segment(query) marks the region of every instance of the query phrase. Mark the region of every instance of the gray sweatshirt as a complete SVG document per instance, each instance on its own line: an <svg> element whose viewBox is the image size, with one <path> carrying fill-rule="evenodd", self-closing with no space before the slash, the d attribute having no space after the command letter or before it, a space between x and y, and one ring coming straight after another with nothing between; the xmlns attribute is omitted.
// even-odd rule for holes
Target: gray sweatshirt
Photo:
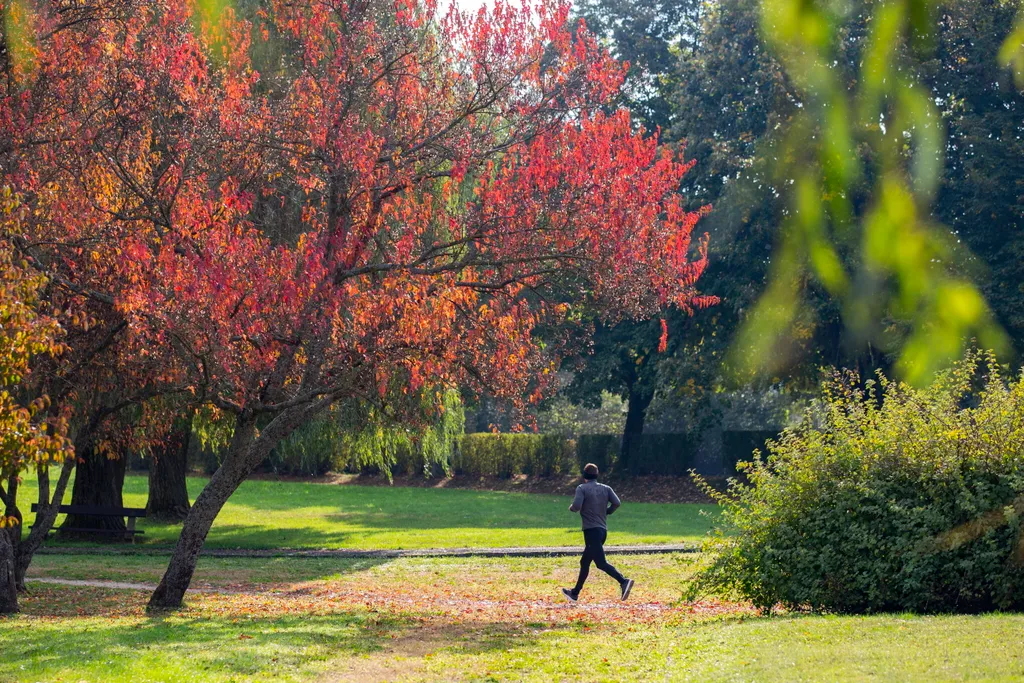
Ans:
<svg viewBox="0 0 1024 683"><path fill-rule="evenodd" d="M582 519L582 529L599 528L607 529L606 522L606 515L611 513L621 505L621 501L612 489L608 486L600 483L595 480L590 480L578 486L570 510L574 512L580 512Z"/></svg>

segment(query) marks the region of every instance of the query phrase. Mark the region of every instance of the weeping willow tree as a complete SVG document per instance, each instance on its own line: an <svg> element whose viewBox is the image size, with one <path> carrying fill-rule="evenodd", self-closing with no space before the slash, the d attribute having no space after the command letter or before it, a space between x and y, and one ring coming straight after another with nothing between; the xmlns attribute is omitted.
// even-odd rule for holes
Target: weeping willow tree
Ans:
<svg viewBox="0 0 1024 683"><path fill-rule="evenodd" d="M321 473L327 469L378 470L390 478L396 473L429 475L436 468L448 473L450 457L458 446L465 427L464 407L459 390L450 389L441 391L422 391L400 419L385 405L353 400L339 404L297 430L275 448L273 459L295 470L307 473Z"/></svg>

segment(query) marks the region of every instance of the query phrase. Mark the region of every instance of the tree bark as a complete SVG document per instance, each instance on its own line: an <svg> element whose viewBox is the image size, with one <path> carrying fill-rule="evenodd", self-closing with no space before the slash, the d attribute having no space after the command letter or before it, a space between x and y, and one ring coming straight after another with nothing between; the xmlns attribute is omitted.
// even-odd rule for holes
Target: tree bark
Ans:
<svg viewBox="0 0 1024 683"><path fill-rule="evenodd" d="M191 439L191 424L187 421L183 420L176 424L166 443L154 452L149 471L149 495L147 505L147 515L153 518L176 521L182 521L188 516L190 505L186 478L188 466L188 451Z"/></svg>
<svg viewBox="0 0 1024 683"><path fill-rule="evenodd" d="M191 580L207 535L222 507L242 482L264 461L271 449L296 428L330 404L332 399L325 398L312 405L290 409L278 414L261 432L257 439L254 417L239 416L231 443L223 463L197 497L185 521L167 569L148 604L148 609L176 609L180 607Z"/></svg>
<svg viewBox="0 0 1024 683"><path fill-rule="evenodd" d="M228 499L262 459L256 456L255 420L240 418L236 425L230 448L223 462L196 499L187 516L167 569L148 604L149 609L175 609L181 606L185 593L189 586L206 537L216 517Z"/></svg>
<svg viewBox="0 0 1024 683"><path fill-rule="evenodd" d="M15 573L17 589L24 592L26 572L35 554L53 527L71 475L74 470L75 458L67 458L63 464L51 500L50 493L49 465L41 465L37 467L38 489L38 509L33 526L28 536L19 542L17 547Z"/></svg>
<svg viewBox="0 0 1024 683"><path fill-rule="evenodd" d="M0 528L0 614L12 614L19 611L16 575L16 565L14 547L11 541L12 529L8 528Z"/></svg>
<svg viewBox="0 0 1024 683"><path fill-rule="evenodd" d="M617 468L625 472L633 472L634 464L631 457L636 444L643 432L647 411L653 399L654 391L647 387L639 384L633 384L629 388L627 411L620 452L619 460Z"/></svg>
<svg viewBox="0 0 1024 683"><path fill-rule="evenodd" d="M111 458L91 447L78 461L75 470L75 479L71 500L71 505L89 505L115 508L123 506L122 494L127 462L127 457ZM60 531L62 536L75 536L88 535L88 531L66 531L70 529L79 529L103 531L126 531L125 519L121 517L78 515L68 515L61 527ZM124 540L124 535L104 534L96 537L106 540Z"/></svg>
<svg viewBox="0 0 1024 683"><path fill-rule="evenodd" d="M15 566L16 589L20 591L25 589L17 580L16 560L23 531L23 516L17 504L19 481L17 474L13 474L8 477L6 492L5 508L4 513L1 517L5 516L9 520L13 520L13 524L6 529L9 533L12 557L14 558Z"/></svg>

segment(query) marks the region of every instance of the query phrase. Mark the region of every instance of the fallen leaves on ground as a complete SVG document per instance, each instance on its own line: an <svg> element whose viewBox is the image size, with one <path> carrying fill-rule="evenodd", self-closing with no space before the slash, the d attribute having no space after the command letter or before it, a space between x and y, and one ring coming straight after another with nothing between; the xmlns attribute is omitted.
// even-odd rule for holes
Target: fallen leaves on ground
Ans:
<svg viewBox="0 0 1024 683"><path fill-rule="evenodd" d="M625 602L602 600L572 604L556 598L540 598L528 592L509 590L503 599L479 598L469 591L440 587L353 586L324 583L293 586L265 587L261 590L230 592L192 592L181 617L264 618L300 615L324 616L342 612L363 611L407 618L422 624L521 624L539 628L572 625L580 627L643 624L671 624L732 616L752 615L756 613L750 605L714 599L675 603L652 601ZM50 584L37 584L21 604L27 617L44 619L80 616L119 618L144 616L148 594L142 591L77 586L71 589Z"/></svg>

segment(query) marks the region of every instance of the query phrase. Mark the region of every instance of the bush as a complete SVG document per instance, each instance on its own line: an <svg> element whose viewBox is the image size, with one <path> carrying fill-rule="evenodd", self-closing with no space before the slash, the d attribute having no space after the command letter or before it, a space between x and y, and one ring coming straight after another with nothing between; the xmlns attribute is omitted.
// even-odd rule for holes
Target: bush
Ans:
<svg viewBox="0 0 1024 683"><path fill-rule="evenodd" d="M772 455L766 463L758 456L747 469L750 485L733 482L728 494L718 496L725 507L716 531L705 545L711 563L700 570L693 585L695 591L739 594L765 610L777 606L854 613L889 611L966 612L1024 608L1024 543L1020 524L1024 509L1024 379L1007 384L999 377L993 361L973 355L922 391L881 379L862 390L856 376L836 376L825 385L823 397L800 427L788 430L771 445Z"/></svg>
<svg viewBox="0 0 1024 683"><path fill-rule="evenodd" d="M580 436L576 443L577 460L580 471L585 464L590 463L596 464L601 472L606 472L610 470L619 450L621 441L619 435L613 434L586 434Z"/></svg>
<svg viewBox="0 0 1024 683"><path fill-rule="evenodd" d="M518 474L546 476L572 471L575 466L575 446L572 441L559 435L473 433L462 436L461 447L453 459L453 468L457 474L465 474L475 476L494 476L505 478Z"/></svg>
<svg viewBox="0 0 1024 683"><path fill-rule="evenodd" d="M665 433L661 434L638 434L630 436L630 446L627 462L627 468L630 474L639 475L658 475L677 476L686 474L693 466L696 453L696 444L690 435L683 433Z"/></svg>
<svg viewBox="0 0 1024 683"><path fill-rule="evenodd" d="M722 432L722 471L729 475L737 473L737 462L749 462L755 450L767 453L767 443L779 437L779 431L753 430L727 430Z"/></svg>

